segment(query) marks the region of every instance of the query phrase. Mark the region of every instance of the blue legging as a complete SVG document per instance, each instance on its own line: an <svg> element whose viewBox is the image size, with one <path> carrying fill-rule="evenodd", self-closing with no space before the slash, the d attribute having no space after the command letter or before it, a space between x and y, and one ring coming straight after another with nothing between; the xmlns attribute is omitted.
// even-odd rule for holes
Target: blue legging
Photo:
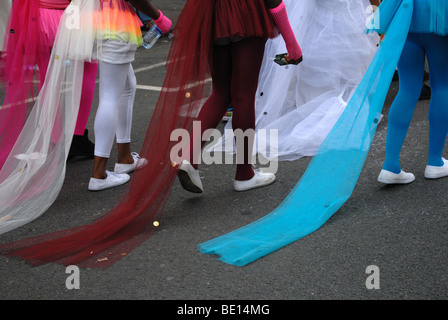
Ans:
<svg viewBox="0 0 448 320"><path fill-rule="evenodd" d="M401 171L399 156L417 103L422 89L425 63L425 54L428 60L431 90L431 98L429 112L429 141L428 166L443 166L442 154L448 131L448 36L443 37L433 34L422 34L410 33L407 40L398 65L399 81L399 91L390 109L386 145L386 155L383 169L396 173Z"/></svg>

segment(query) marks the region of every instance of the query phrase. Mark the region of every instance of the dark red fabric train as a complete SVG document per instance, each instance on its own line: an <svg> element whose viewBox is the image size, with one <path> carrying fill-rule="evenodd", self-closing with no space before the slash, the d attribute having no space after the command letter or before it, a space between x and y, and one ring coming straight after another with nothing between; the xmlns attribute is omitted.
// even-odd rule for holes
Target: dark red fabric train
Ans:
<svg viewBox="0 0 448 320"><path fill-rule="evenodd" d="M107 267L114 263L146 240L157 228L154 222L160 219L177 174L177 166L170 161L170 149L179 141L170 141L170 135L174 129L183 128L191 132L193 122L196 118L204 98L210 94L210 82L203 81L210 75L209 58L212 50L213 14L215 1L188 0L179 18L174 31L175 35L167 61L167 72L163 87L149 125L140 155L148 160L148 164L134 173L127 193L115 208L91 224L18 241L0 246L1 255L19 257L29 261L33 266L53 262L68 265L74 264L83 267Z"/></svg>

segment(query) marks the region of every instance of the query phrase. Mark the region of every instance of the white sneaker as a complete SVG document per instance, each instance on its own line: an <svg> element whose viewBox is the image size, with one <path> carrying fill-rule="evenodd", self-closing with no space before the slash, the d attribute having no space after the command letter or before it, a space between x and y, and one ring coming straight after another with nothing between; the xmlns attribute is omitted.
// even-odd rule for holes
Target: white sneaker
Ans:
<svg viewBox="0 0 448 320"><path fill-rule="evenodd" d="M181 184L184 189L191 192L196 193L203 193L203 187L202 182L199 175L199 171L192 166L191 163L186 160L182 160L180 167L179 165L178 177Z"/></svg>
<svg viewBox="0 0 448 320"><path fill-rule="evenodd" d="M118 186L126 183L130 180L130 176L127 174L117 174L117 173L106 170L106 175L107 175L106 179L104 179L90 178L90 181L88 186L88 190L93 191L98 191Z"/></svg>
<svg viewBox="0 0 448 320"><path fill-rule="evenodd" d="M135 161L131 164L124 164L116 163L114 168L114 172L120 174L129 173L137 169L145 166L148 162L145 158L140 158L138 153L134 152L131 153L131 154L134 160Z"/></svg>
<svg viewBox="0 0 448 320"><path fill-rule="evenodd" d="M443 177L448 176L448 162L447 160L443 158L444 165L442 166L430 166L428 165L426 166L424 174L425 178L431 179L435 179Z"/></svg>
<svg viewBox="0 0 448 320"><path fill-rule="evenodd" d="M404 172L403 170L398 174L396 174L387 170L382 169L378 177L378 182L379 182L387 184L405 184L413 182L415 180L415 176L411 173Z"/></svg>
<svg viewBox="0 0 448 320"><path fill-rule="evenodd" d="M255 170L255 174L251 179L247 180L239 181L241 180L235 180L234 183L234 189L237 191L244 191L268 185L274 182L276 179L275 175L271 173L266 173L262 172L259 169Z"/></svg>

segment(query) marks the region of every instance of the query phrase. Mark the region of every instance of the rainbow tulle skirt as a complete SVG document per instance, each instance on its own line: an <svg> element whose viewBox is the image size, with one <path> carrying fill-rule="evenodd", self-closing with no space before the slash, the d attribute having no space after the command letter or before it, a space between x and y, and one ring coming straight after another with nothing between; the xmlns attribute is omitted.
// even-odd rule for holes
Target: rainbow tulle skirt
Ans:
<svg viewBox="0 0 448 320"><path fill-rule="evenodd" d="M99 22L98 30L101 34L103 39L107 39L118 40L126 42L132 42L138 45L142 45L142 34L140 28L142 24L132 7L125 0L101 0L101 12L98 20Z"/></svg>

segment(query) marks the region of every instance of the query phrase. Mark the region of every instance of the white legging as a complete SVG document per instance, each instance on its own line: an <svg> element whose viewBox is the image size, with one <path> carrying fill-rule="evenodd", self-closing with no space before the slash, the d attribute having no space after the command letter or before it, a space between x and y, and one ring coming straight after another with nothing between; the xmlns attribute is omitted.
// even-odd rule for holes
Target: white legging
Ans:
<svg viewBox="0 0 448 320"><path fill-rule="evenodd" d="M109 158L115 137L117 143L129 143L131 140L132 114L136 88L136 78L131 63L119 64L111 64L100 60L99 65L99 103L94 123L95 143L95 156Z"/></svg>

